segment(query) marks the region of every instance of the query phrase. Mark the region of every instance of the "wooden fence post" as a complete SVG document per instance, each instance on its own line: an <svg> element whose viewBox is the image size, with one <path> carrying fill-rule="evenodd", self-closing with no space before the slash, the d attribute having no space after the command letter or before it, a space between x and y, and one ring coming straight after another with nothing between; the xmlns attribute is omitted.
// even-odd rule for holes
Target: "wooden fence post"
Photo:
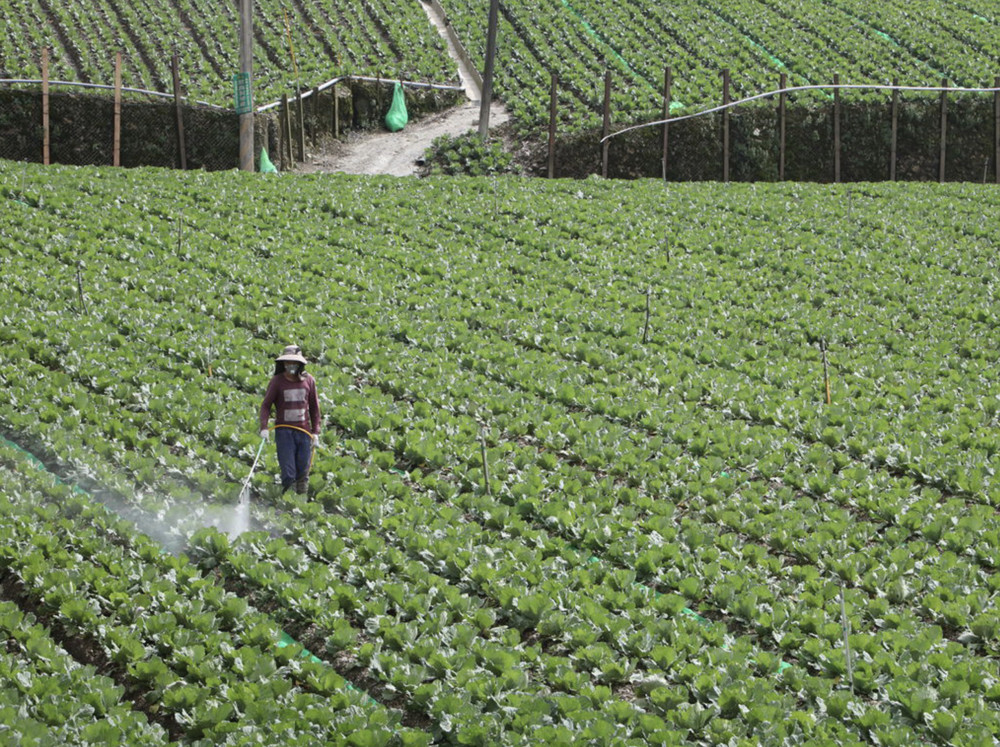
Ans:
<svg viewBox="0 0 1000 747"><path fill-rule="evenodd" d="M49 48L45 46L42 50L42 124L43 134L42 153L43 165L50 165L50 150L51 136L50 127L49 74Z"/></svg>
<svg viewBox="0 0 1000 747"><path fill-rule="evenodd" d="M722 70L723 92L723 96L722 103L724 107L722 114L723 118L723 131L722 135L723 139L723 181L728 183L730 171L730 110L728 106L730 102L730 73L729 69Z"/></svg>
<svg viewBox="0 0 1000 747"><path fill-rule="evenodd" d="M841 113L840 78L839 73L835 73L833 77L834 87L834 120L833 124L834 154L834 183L841 183Z"/></svg>
<svg viewBox="0 0 1000 747"><path fill-rule="evenodd" d="M78 294L80 301L82 313L87 313L87 309L82 280L82 274L81 269L83 265L82 259L77 263L76 270L76 275L78 290Z"/></svg>
<svg viewBox="0 0 1000 747"><path fill-rule="evenodd" d="M311 122L311 142L315 148L318 139L319 131L319 104L320 92L318 86L313 88L312 95L313 100L311 109L312 113Z"/></svg>
<svg viewBox="0 0 1000 747"><path fill-rule="evenodd" d="M610 133L610 108L611 86L611 75L610 70L606 70L604 78L603 122L603 138L607 138ZM602 178L608 178L608 161L610 141L605 139L602 143Z"/></svg>
<svg viewBox="0 0 1000 747"><path fill-rule="evenodd" d="M282 126L283 130L282 134L285 148L285 154L287 158L287 164L284 170L290 170L294 163L293 154L291 119L291 109L287 94L283 92L282 97L282 111L283 115Z"/></svg>
<svg viewBox="0 0 1000 747"><path fill-rule="evenodd" d="M276 109L277 121L276 127L277 131L277 160L275 164L281 172L285 171L286 162L285 157L285 151L284 132L285 132L283 107L279 105Z"/></svg>
<svg viewBox="0 0 1000 747"><path fill-rule="evenodd" d="M287 147L287 141L286 134L287 128L285 122L285 112L283 108L279 106L277 110L277 125L276 123L277 135L278 161L277 165L280 171L284 171L290 166L288 158L286 154Z"/></svg>
<svg viewBox="0 0 1000 747"><path fill-rule="evenodd" d="M333 100L333 131L335 139L339 140L340 136L339 121L339 105L338 84L335 82L332 88Z"/></svg>
<svg viewBox="0 0 1000 747"><path fill-rule="evenodd" d="M787 73L781 73L779 80L779 161L778 168L780 181L784 181L785 177L786 155L786 103L787 95L785 91L787 87Z"/></svg>
<svg viewBox="0 0 1000 747"><path fill-rule="evenodd" d="M120 158L121 142L122 74L121 75L122 55L121 51L117 51L115 59L114 78L114 109L113 140L113 166L118 168L121 164L121 156Z"/></svg>
<svg viewBox="0 0 1000 747"><path fill-rule="evenodd" d="M173 85L175 105L175 112L179 161L181 170L186 170L187 166L186 159L186 152L185 135L183 119L183 111L181 99L180 79L179 74L179 60L178 55L174 54L172 58L172 69Z"/></svg>
<svg viewBox="0 0 1000 747"><path fill-rule="evenodd" d="M555 178L555 142L557 107L557 98L558 76L556 73L552 73L551 78L550 104L549 121L548 154L548 178Z"/></svg>
<svg viewBox="0 0 1000 747"><path fill-rule="evenodd" d="M298 125L296 129L298 150L297 154L298 158L298 162L304 162L305 158L305 123L303 98L301 88L297 92L297 108Z"/></svg>
<svg viewBox="0 0 1000 747"><path fill-rule="evenodd" d="M898 144L898 126L900 93L898 88L899 84L898 79L893 79L893 83L891 111L891 131L890 154L890 181L896 181L897 176Z"/></svg>
<svg viewBox="0 0 1000 747"><path fill-rule="evenodd" d="M483 423L480 430L481 459L482 463L484 484L487 495L492 497L492 491L489 468L486 438L486 431L487 425Z"/></svg>
<svg viewBox="0 0 1000 747"><path fill-rule="evenodd" d="M663 116L663 120L669 120L670 115L672 79L672 73L671 68L667 66L664 73L664 93ZM669 151L668 147L669 137L669 122L665 121L663 126L662 139L662 178L666 181L668 172L668 158Z"/></svg>
<svg viewBox="0 0 1000 747"><path fill-rule="evenodd" d="M941 91L940 115L940 142L939 165L939 182L944 182L946 173L946 148L947 126L947 91ZM942 88L948 88L948 79L942 79Z"/></svg>

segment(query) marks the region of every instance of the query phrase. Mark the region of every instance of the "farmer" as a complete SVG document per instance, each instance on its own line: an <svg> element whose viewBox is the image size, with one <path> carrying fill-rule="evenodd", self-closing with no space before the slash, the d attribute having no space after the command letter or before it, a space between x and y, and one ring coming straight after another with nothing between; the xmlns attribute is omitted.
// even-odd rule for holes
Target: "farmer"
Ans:
<svg viewBox="0 0 1000 747"><path fill-rule="evenodd" d="M272 406L276 407L275 430L275 441L281 475L282 493L294 486L295 493L306 494L313 450L319 445L320 413L315 379L303 370L307 362L298 345L288 345L276 359L274 374L270 381L260 409L259 418L261 439L267 440L269 436L268 423Z"/></svg>

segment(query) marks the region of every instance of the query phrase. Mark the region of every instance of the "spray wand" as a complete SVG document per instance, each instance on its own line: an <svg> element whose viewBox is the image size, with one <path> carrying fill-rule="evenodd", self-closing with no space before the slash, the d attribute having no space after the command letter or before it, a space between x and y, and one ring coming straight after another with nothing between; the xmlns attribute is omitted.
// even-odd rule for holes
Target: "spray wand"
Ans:
<svg viewBox="0 0 1000 747"><path fill-rule="evenodd" d="M249 501L249 485L257 465L264 446L266 442L265 439L261 439L260 445L257 450L255 458L252 465L251 470L242 487L239 496L239 503L244 503Z"/></svg>

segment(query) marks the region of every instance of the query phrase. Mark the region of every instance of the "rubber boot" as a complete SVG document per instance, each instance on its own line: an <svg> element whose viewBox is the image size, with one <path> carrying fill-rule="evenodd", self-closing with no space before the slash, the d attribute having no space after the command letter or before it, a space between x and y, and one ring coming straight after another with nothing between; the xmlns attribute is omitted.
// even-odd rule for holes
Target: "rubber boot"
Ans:
<svg viewBox="0 0 1000 747"><path fill-rule="evenodd" d="M303 495L307 494L308 488L308 478L300 478L295 481L294 485L294 489L297 494Z"/></svg>

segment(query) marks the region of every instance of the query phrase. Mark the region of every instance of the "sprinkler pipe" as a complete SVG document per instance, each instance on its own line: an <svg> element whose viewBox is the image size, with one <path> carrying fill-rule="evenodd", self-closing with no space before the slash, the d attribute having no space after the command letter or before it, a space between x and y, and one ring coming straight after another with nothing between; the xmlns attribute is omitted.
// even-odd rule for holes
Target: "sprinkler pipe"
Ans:
<svg viewBox="0 0 1000 747"><path fill-rule="evenodd" d="M599 143L603 143L613 138L634 130L667 124L675 124L682 121L714 113L780 94L806 91L845 90L882 90L928 92L991 93L1000 92L1000 88L993 87L974 88L970 87L886 85L878 84L811 84L776 89L689 114L648 122L627 127L603 137Z"/></svg>

